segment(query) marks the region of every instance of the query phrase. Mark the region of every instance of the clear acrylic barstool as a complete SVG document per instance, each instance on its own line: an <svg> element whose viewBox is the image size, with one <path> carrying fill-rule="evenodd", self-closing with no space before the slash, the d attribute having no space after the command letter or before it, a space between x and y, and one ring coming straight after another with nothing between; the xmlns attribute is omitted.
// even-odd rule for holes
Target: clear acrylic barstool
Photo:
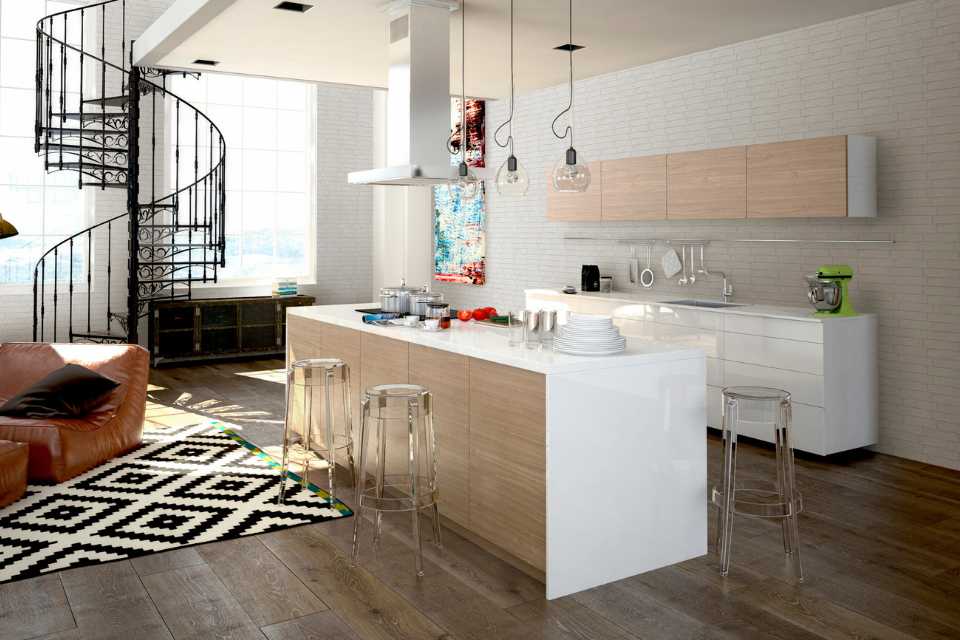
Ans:
<svg viewBox="0 0 960 640"><path fill-rule="evenodd" d="M796 487L793 450L790 443L791 394L784 390L762 387L728 387L723 390L723 460L721 470L721 487L714 486L711 493L711 501L718 508L717 545L721 563L721 575L726 576L729 572L734 515L781 520L784 552L792 558L794 573L799 582L804 581L799 551L798 516L803 510L802 497ZM738 428L742 422L764 423L770 425L775 434L776 482L772 491L765 487L736 486L736 458Z"/></svg>
<svg viewBox="0 0 960 640"><path fill-rule="evenodd" d="M345 451L351 475L355 484L356 472L353 455L350 367L340 359L304 359L295 361L288 367L284 419L281 482L277 503L282 503L285 497L289 467L292 459L301 466L301 484L305 489L309 483L310 464L324 460L327 466L331 500L336 498L336 473L337 451Z"/></svg>
<svg viewBox="0 0 960 640"><path fill-rule="evenodd" d="M364 509L375 511L375 548L380 541L383 512L412 512L413 537L415 544L415 563L417 576L423 576L420 510L431 508L435 544L440 545L439 494L437 483L437 453L434 430L432 394L422 386L406 384L386 384L369 388L363 393L358 475L355 503L356 508L352 554L354 563L358 562L360 533ZM388 451L388 441L392 434L394 446L401 446L401 452ZM371 479L367 474L371 452L375 455Z"/></svg>

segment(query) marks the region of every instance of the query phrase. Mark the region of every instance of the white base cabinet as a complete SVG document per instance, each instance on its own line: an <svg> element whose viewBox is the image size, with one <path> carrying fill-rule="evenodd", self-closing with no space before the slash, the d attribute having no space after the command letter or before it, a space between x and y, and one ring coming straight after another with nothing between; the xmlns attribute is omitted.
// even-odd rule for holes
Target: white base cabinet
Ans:
<svg viewBox="0 0 960 640"><path fill-rule="evenodd" d="M707 425L719 429L722 425L722 388L729 386L753 385L784 389L792 394L793 406L792 438L795 449L820 455L827 455L878 443L879 428L877 318L870 313L846 318L816 317L796 309L780 312L750 305L717 310L635 300L607 295L578 294L572 296L545 290L527 291L527 307L612 315L623 334L633 340L674 343L702 348L707 354ZM772 443L772 427L742 413L738 433Z"/></svg>

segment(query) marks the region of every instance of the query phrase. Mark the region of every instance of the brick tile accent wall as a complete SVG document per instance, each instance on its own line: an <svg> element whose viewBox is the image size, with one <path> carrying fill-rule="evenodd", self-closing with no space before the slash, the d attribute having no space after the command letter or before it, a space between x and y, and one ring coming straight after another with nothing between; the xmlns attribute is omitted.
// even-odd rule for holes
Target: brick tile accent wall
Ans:
<svg viewBox="0 0 960 640"><path fill-rule="evenodd" d="M873 220L711 221L697 222L549 223L545 219L546 171L561 158L565 145L552 137L548 124L566 102L566 86L521 94L514 128L517 154L530 173L532 185L526 198L499 198L492 180L506 154L491 142L488 147L488 286L437 285L455 305L495 304L501 308L520 308L523 288L578 284L581 263L596 263L626 288L629 247L615 243L616 238L643 237L896 239L894 247L766 246L716 242L707 248L707 267L727 271L736 289L735 301L806 306L803 276L822 263L847 262L857 272L852 288L854 306L880 318L881 432L880 451L960 469L960 174L960 1L920 0L873 12L580 81L576 85L576 147L589 160L859 132L879 138L879 218ZM658 272L654 291L665 296L719 297L720 282L698 279L693 287L680 287ZM488 104L487 131L492 132L505 115L505 103ZM604 242L563 241L565 235L603 237ZM523 60L518 71L522 92Z"/></svg>

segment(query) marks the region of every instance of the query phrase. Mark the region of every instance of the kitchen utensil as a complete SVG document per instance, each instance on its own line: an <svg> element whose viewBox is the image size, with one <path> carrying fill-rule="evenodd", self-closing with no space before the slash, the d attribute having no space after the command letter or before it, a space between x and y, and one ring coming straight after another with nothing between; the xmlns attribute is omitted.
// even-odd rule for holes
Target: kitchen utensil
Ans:
<svg viewBox="0 0 960 640"><path fill-rule="evenodd" d="M562 292L565 294L571 295L575 295L577 293L576 288L572 285L567 285L563 288Z"/></svg>
<svg viewBox="0 0 960 640"><path fill-rule="evenodd" d="M639 280L640 266L640 261L637 255L637 247L631 247L631 256L628 265L628 279L630 284L637 285Z"/></svg>
<svg viewBox="0 0 960 640"><path fill-rule="evenodd" d="M425 316L427 321L437 319L440 329L449 329L451 324L451 314L449 304L441 302L433 302L428 304Z"/></svg>
<svg viewBox="0 0 960 640"><path fill-rule="evenodd" d="M696 275L694 271L695 264L694 251L694 246L688 246L690 255L689 260L689 264L685 259L684 262L685 266L688 265L687 271L689 271L688 282L692 286L696 281Z"/></svg>
<svg viewBox="0 0 960 640"><path fill-rule="evenodd" d="M571 314L567 324L561 327L554 341L554 351L575 355L611 355L623 351L626 346L626 341L614 324L610 316L597 316L581 314Z"/></svg>
<svg viewBox="0 0 960 640"><path fill-rule="evenodd" d="M585 292L599 292L600 288L600 273L598 265L582 265L581 274L581 290Z"/></svg>
<svg viewBox="0 0 960 640"><path fill-rule="evenodd" d="M443 294L435 292L421 292L410 293L410 313L422 317L427 317L428 306L433 303L438 303L443 301Z"/></svg>
<svg viewBox="0 0 960 640"><path fill-rule="evenodd" d="M539 312L531 310L524 310L522 318L524 326L524 332L523 336L525 344L529 348L540 347L539 332Z"/></svg>
<svg viewBox="0 0 960 640"><path fill-rule="evenodd" d="M431 331L438 331L441 329L440 318L428 318L424 320L424 330Z"/></svg>
<svg viewBox="0 0 960 640"><path fill-rule="evenodd" d="M522 315L511 312L508 313L508 346L520 346L524 344L524 321Z"/></svg>
<svg viewBox="0 0 960 640"><path fill-rule="evenodd" d="M816 274L805 276L809 289L807 298L816 310L815 315L852 316L857 315L850 302L848 285L853 276L853 269L847 265L824 265L819 267Z"/></svg>
<svg viewBox="0 0 960 640"><path fill-rule="evenodd" d="M613 293L613 276L600 276L600 284L599 291L602 293Z"/></svg>
<svg viewBox="0 0 960 640"><path fill-rule="evenodd" d="M665 276L669 278L674 276L682 270L682 264L675 250L671 248L669 248L662 257L662 266Z"/></svg>
<svg viewBox="0 0 960 640"><path fill-rule="evenodd" d="M545 345L552 345L557 329L557 314L556 310L547 310L545 309L538 312L539 316L538 320L540 341Z"/></svg>
<svg viewBox="0 0 960 640"><path fill-rule="evenodd" d="M645 266L641 271L640 268L640 260L637 261L638 277L639 284L644 288L651 288L654 283L654 273L651 268L652 246L650 245L644 245L641 253Z"/></svg>
<svg viewBox="0 0 960 640"><path fill-rule="evenodd" d="M415 293L426 293L426 287L407 287L402 279L400 286L394 287L384 287L380 289L380 297L381 309L386 312L405 314L410 313L410 296Z"/></svg>

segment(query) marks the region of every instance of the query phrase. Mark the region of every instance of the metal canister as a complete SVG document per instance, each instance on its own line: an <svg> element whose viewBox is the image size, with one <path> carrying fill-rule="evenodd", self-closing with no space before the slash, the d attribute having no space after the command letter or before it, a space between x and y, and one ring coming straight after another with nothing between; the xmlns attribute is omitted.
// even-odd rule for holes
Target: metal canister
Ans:
<svg viewBox="0 0 960 640"><path fill-rule="evenodd" d="M432 292L419 292L410 294L410 306L409 313L423 317L427 317L429 304L438 303L443 302L443 294Z"/></svg>
<svg viewBox="0 0 960 640"><path fill-rule="evenodd" d="M538 320L540 341L546 345L552 345L557 329L557 311L543 309L538 312L539 317Z"/></svg>

